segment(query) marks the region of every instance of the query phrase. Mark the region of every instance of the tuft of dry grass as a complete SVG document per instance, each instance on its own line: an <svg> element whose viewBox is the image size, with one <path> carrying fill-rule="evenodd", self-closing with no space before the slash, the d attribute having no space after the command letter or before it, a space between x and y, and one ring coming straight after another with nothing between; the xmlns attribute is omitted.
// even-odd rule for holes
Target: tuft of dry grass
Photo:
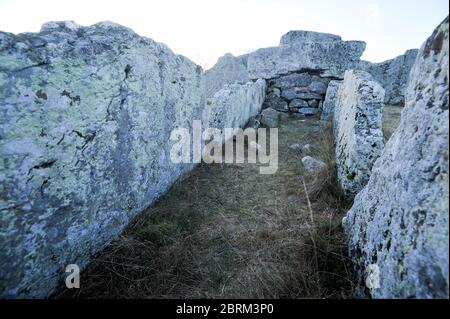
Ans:
<svg viewBox="0 0 450 319"><path fill-rule="evenodd" d="M383 120L382 118L383 126L383 134L385 142L387 142L390 138L400 123L401 113L404 108L403 106L393 105L385 105L384 109L383 110Z"/></svg>
<svg viewBox="0 0 450 319"><path fill-rule="evenodd" d="M321 124L315 117L300 121L289 119L283 121L279 131L279 171L272 175L259 175L259 164L231 165L202 165L195 169L190 176L177 183L156 203L143 214L136 223L102 252L81 274L81 289L76 291L62 290L54 297L67 298L342 298L351 297L355 282L347 252L346 240L340 226L342 216L348 207L337 184L334 160L334 152L330 126ZM289 151L289 144L312 144L311 155L328 163L327 168L317 175L307 175L297 155Z"/></svg>

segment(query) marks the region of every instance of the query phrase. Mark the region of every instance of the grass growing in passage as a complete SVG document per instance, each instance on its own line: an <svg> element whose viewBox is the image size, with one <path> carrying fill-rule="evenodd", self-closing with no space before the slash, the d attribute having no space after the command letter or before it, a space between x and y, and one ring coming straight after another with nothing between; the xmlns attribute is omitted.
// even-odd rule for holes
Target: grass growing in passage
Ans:
<svg viewBox="0 0 450 319"><path fill-rule="evenodd" d="M385 142L387 142L390 138L400 123L401 113L404 108L403 106L387 105L385 105L383 112L383 117L382 121L383 127L383 134Z"/></svg>
<svg viewBox="0 0 450 319"><path fill-rule="evenodd" d="M347 253L346 241L339 224L348 206L343 200L336 181L333 146L330 127L320 124L315 117L300 121L289 118L283 120L279 132L279 171L273 175L259 175L258 164L230 165L202 165L195 169L190 176L174 185L171 190L141 216L138 221L101 253L81 274L81 289L74 291L63 290L56 296L66 298L277 298L344 298L352 295L354 279ZM288 149L292 143L311 144L311 155L328 163L328 168L317 175L308 175L302 167L299 154L295 154Z"/></svg>

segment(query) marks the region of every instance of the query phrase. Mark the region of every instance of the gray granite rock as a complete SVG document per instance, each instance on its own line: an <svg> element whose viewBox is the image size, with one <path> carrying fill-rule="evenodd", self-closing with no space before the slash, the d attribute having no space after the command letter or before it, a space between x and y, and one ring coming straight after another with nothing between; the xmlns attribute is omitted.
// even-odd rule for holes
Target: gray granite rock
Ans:
<svg viewBox="0 0 450 319"><path fill-rule="evenodd" d="M139 36L129 29L110 22L103 22L86 28L71 22L53 22L44 24L41 32L16 35L0 32L0 151L1 183L0 290L1 297L44 297L49 295L64 276L66 265L74 263L83 268L91 257L121 232L129 222L161 194L182 174L190 170L192 165L174 165L169 158L171 130L177 127L186 127L194 118L201 119L203 104L202 69L184 57L174 54L164 45Z"/></svg>
<svg viewBox="0 0 450 319"><path fill-rule="evenodd" d="M287 112L289 111L289 107L287 102L283 99L274 93L273 92L268 94L267 95L264 102L264 106L270 108L272 108L278 111L283 112Z"/></svg>
<svg viewBox="0 0 450 319"><path fill-rule="evenodd" d="M301 108L308 107L308 102L304 100L298 99L293 99L289 104L289 108L292 109L297 109Z"/></svg>
<svg viewBox="0 0 450 319"><path fill-rule="evenodd" d="M265 100L266 84L265 80L260 79L254 82L249 82L245 84L226 84L222 89L215 93L211 100L210 107L208 106L204 109L203 116L204 124L214 128L237 127L241 127L251 118L258 115Z"/></svg>
<svg viewBox="0 0 450 319"><path fill-rule="evenodd" d="M242 127L248 122L250 118L254 117L260 113L265 97L266 87L266 81L261 79L255 82L251 82L244 84L229 84L219 91L215 93L210 104L206 106L203 115L203 122L205 127L216 128L224 132L224 128L238 128ZM224 142L231 136L224 135Z"/></svg>
<svg viewBox="0 0 450 319"><path fill-rule="evenodd" d="M315 81L311 83L308 88L310 92L318 94L325 94L327 89L327 84L322 81Z"/></svg>
<svg viewBox="0 0 450 319"><path fill-rule="evenodd" d="M361 279L361 287L367 279L364 271L370 267L378 270L379 280L366 289L373 298L449 298L449 118L449 26L448 16L421 48L411 73L410 79L406 92L406 105L402 114L401 123L387 144L382 156L374 164L372 174L367 185L358 195L343 224L350 239L350 250Z"/></svg>
<svg viewBox="0 0 450 319"><path fill-rule="evenodd" d="M363 62L364 66L361 68L368 72L382 85L386 92L385 97L385 103L393 105L404 105L405 92L410 72L418 53L417 49L407 50L403 55L381 63L371 63Z"/></svg>
<svg viewBox="0 0 450 319"><path fill-rule="evenodd" d="M289 45L300 44L306 42L313 42L317 43L338 42L342 41L341 37L337 35L330 34L310 31L297 30L293 30L283 35L280 41L280 45Z"/></svg>
<svg viewBox="0 0 450 319"><path fill-rule="evenodd" d="M178 177L193 168L193 164L175 164L170 159L170 150L175 141L169 140L172 130L179 127L192 130L192 120L203 120L204 124L213 125L219 116L222 126L242 127L251 116L258 113L264 100L266 87L265 79L243 85L232 84L219 91L205 104L203 70L185 57L174 54L164 45L139 36L129 29L110 22L103 22L86 28L71 22L51 22L44 25L41 32L16 35L0 32L0 106L3 111L0 115L1 219L0 258L0 297L47 297L64 277L66 265L74 263L82 269L89 261L91 257L116 237L133 218L169 188Z"/></svg>
<svg viewBox="0 0 450 319"><path fill-rule="evenodd" d="M312 71L319 75L326 77L342 77L345 70L352 68L359 65L361 56L365 49L366 43L359 41L342 41L339 37L304 31L301 32L297 31L283 36L280 46L268 48L260 49L249 54L247 67L250 78L255 79L261 78L270 79L293 72Z"/></svg>
<svg viewBox="0 0 450 319"><path fill-rule="evenodd" d="M372 166L376 159L380 156L384 146L382 127L382 115L384 104L384 90L378 82L374 81L370 74L366 72L349 70L345 74L344 80L340 89L335 107L333 122L334 138L336 150L336 158L338 177L339 182L342 188L349 197L356 195L365 185L369 179Z"/></svg>
<svg viewBox="0 0 450 319"><path fill-rule="evenodd" d="M317 100L309 100L308 103L309 107L316 108L318 108L318 104Z"/></svg>
<svg viewBox="0 0 450 319"><path fill-rule="evenodd" d="M205 72L205 76L206 96L211 97L218 91L223 88L227 84L244 84L250 81L247 70L247 55L244 55L236 57L229 53L227 53L219 59L215 65L210 69Z"/></svg>
<svg viewBox="0 0 450 319"><path fill-rule="evenodd" d="M306 92L295 88L293 89L288 89L282 90L281 97L287 100L291 101L295 99L304 99L308 100L313 99L320 99L323 97L319 94L310 92Z"/></svg>
<svg viewBox="0 0 450 319"><path fill-rule="evenodd" d="M327 165L322 161L317 159L310 156L306 156L301 159L303 166L307 172L312 173L317 173L326 168Z"/></svg>
<svg viewBox="0 0 450 319"><path fill-rule="evenodd" d="M261 124L269 128L277 128L279 123L279 112L271 108L266 108L268 109L264 109L261 113Z"/></svg>
<svg viewBox="0 0 450 319"><path fill-rule="evenodd" d="M336 81L331 81L328 86L324 102L323 103L321 116L321 120L326 121L331 121L333 117L336 101L337 103L339 89L342 83L342 81L338 81L334 80Z"/></svg>

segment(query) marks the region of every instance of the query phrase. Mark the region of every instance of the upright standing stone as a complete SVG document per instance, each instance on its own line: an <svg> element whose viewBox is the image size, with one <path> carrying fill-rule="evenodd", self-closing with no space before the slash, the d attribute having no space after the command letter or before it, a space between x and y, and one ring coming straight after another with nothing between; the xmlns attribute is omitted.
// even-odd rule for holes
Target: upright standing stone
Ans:
<svg viewBox="0 0 450 319"><path fill-rule="evenodd" d="M178 177L192 168L191 164L174 164L170 159L171 131L177 127L190 128L193 120L201 118L203 107L202 69L186 58L175 54L166 46L138 35L131 30L110 22L103 22L87 28L71 22L52 22L44 25L40 33L14 35L0 31L0 173L0 297L47 297L65 276L65 266L76 263L82 270L91 257L118 235L131 220L171 186Z"/></svg>
<svg viewBox="0 0 450 319"><path fill-rule="evenodd" d="M387 144L382 156L374 164L372 175L366 187L358 195L343 224L350 239L350 251L360 274L361 283L368 279L370 285L368 290L373 298L449 298L449 97L449 24L448 16L422 47L411 73L411 77L406 93L406 106L402 113L401 123ZM377 270L378 278L365 278L365 272L368 268Z"/></svg>
<svg viewBox="0 0 450 319"><path fill-rule="evenodd" d="M292 30L282 36L280 40L280 45L291 45L299 43L300 44L306 42L325 43L342 41L342 38L338 35L331 34L311 31L297 30Z"/></svg>
<svg viewBox="0 0 450 319"><path fill-rule="evenodd" d="M229 53L227 53L217 61L217 63L210 69L205 72L205 77L206 97L209 98L213 97L215 93L222 89L225 85L237 83L238 84L244 84L250 81L247 70L247 55L244 55L236 57Z"/></svg>
<svg viewBox="0 0 450 319"><path fill-rule="evenodd" d="M333 117L336 103L337 102L339 89L342 83L342 81L331 81L328 86L326 93L325 99L322 106L321 120L326 121L331 121Z"/></svg>
<svg viewBox="0 0 450 319"><path fill-rule="evenodd" d="M382 117L384 94L384 90L379 83L375 82L367 72L350 70L345 73L345 77L339 92L339 96L335 108L335 113L333 122L336 151L336 158L338 175L338 179L343 190L350 196L356 195L365 185L369 179L372 166L376 159L380 156L384 146L382 128Z"/></svg>
<svg viewBox="0 0 450 319"><path fill-rule="evenodd" d="M248 121L252 117L256 116L261 110L265 98L266 86L266 81L261 79L255 82L251 82L244 84L235 84L225 85L225 87L216 93L212 99L210 104L206 106L204 113L203 120L205 127L219 129L224 132L224 128L236 128L243 127ZM226 141L230 136L225 136Z"/></svg>
<svg viewBox="0 0 450 319"><path fill-rule="evenodd" d="M405 52L406 53L393 59L380 63L372 63L362 62L367 64L362 68L368 72L380 83L381 83L386 92L385 95L385 103L393 105L403 105L405 100L405 93L411 69L414 63L418 53L418 49L412 49Z"/></svg>

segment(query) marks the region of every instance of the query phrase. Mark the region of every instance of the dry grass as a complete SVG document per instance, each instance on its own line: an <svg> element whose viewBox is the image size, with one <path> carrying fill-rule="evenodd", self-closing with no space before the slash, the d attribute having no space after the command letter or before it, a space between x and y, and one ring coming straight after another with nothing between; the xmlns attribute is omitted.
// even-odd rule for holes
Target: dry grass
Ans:
<svg viewBox="0 0 450 319"><path fill-rule="evenodd" d="M152 207L147 210L140 219L93 261L81 275L81 289L75 291L62 291L56 297L71 298L293 298L344 298L352 295L354 278L350 269L345 238L340 227L341 216L347 207L337 186L334 165L334 150L332 145L330 128L319 125L318 119L308 119L302 122L287 118L280 129L279 144L279 171L273 175L259 175L257 165L201 165L189 177L178 183ZM302 168L298 157L288 150L292 143L312 144L312 155L328 163L328 168L316 176L307 175Z"/></svg>
<svg viewBox="0 0 450 319"><path fill-rule="evenodd" d="M383 134L385 142L387 142L390 138L400 123L401 113L404 108L403 106L387 105L385 105L383 112Z"/></svg>

